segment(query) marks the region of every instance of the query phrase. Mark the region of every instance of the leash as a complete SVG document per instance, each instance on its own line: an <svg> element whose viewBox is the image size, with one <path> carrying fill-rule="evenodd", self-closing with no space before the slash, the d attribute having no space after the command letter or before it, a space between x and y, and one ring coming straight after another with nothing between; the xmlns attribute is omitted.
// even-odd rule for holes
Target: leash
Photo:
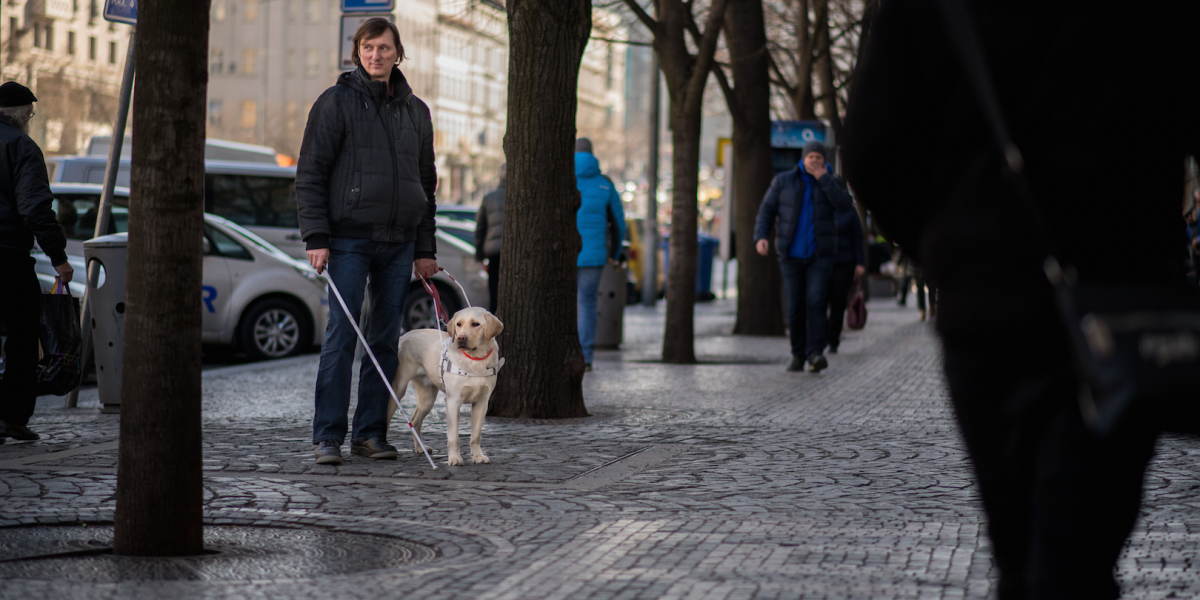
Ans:
<svg viewBox="0 0 1200 600"><path fill-rule="evenodd" d="M362 343L366 354L369 356L376 370L384 382L385 386L402 415L408 423L411 433L424 453L432 468L436 470L437 468L421 438L404 409L396 393L374 354L355 320L351 317L352 313L347 306L340 292L330 276L322 276L334 293L340 305L343 309L353 329Z"/></svg>

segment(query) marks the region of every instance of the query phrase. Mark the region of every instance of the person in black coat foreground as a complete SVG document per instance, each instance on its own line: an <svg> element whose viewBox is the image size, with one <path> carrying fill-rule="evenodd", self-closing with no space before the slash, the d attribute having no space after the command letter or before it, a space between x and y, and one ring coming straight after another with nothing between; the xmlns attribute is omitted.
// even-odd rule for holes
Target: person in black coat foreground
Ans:
<svg viewBox="0 0 1200 600"><path fill-rule="evenodd" d="M1003 173L993 138L962 69L935 0L882 3L851 93L842 143L846 178L883 228L920 263L941 297L937 327L944 349L944 365L955 414L978 478L999 576L999 598L1117 598L1114 564L1138 516L1144 469L1152 455L1159 425L1136 422L1102 441L1085 429L1077 402L1079 388L1062 322L1058 318L1028 211ZM1114 2L1034 2L1026 0L969 0L1003 115L1025 160L1027 177L1061 259L1075 266L1084 281L1177 283L1183 278L1179 229L1185 154L1200 155L1200 112L1191 104L1195 54L1193 28L1200 20L1197 3L1153 1L1134 10Z"/></svg>

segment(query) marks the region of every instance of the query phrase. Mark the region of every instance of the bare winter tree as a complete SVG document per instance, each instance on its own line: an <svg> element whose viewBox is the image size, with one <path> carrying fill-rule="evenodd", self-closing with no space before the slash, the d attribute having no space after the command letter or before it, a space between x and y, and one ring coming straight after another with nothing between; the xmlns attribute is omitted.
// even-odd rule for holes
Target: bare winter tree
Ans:
<svg viewBox="0 0 1200 600"><path fill-rule="evenodd" d="M203 551L200 363L202 247L203 216L205 112L209 18L209 1L141 0L138 7L139 29L136 53L137 83L134 94L132 159L125 331L114 550L118 554L140 556L195 556Z"/></svg>
<svg viewBox="0 0 1200 600"><path fill-rule="evenodd" d="M738 302L734 333L745 335L783 335L784 325L781 297L781 277L774 255L764 257L755 252L753 233L759 207L772 179L770 136L770 57L768 50L762 0L729 0L724 31L732 84L719 63L714 63L713 71L724 95L733 123L733 153L734 217L738 263ZM692 26L693 36L698 37L698 28Z"/></svg>
<svg viewBox="0 0 1200 600"><path fill-rule="evenodd" d="M576 259L582 245L575 221L581 201L574 175L573 149L576 129L577 87L581 59L591 31L591 0L510 0L507 5L510 42L508 101L508 126L503 145L508 162L502 256L505 271L499 287L499 317L505 324L504 342L507 359L489 406L489 414L506 417L565 418L588 415L582 398L583 357L577 334Z"/></svg>
<svg viewBox="0 0 1200 600"><path fill-rule="evenodd" d="M704 30L699 29L693 0L656 0L654 18L635 0L624 0L627 6L647 28L653 37L652 46L658 58L669 95L669 119L673 149L672 166L673 178L670 253L666 286L667 308L662 360L667 363L688 364L696 362L694 347L694 321L695 283L697 263L698 185L701 124L705 86L712 66L728 0L712 0L708 7ZM688 44L694 32L696 44Z"/></svg>

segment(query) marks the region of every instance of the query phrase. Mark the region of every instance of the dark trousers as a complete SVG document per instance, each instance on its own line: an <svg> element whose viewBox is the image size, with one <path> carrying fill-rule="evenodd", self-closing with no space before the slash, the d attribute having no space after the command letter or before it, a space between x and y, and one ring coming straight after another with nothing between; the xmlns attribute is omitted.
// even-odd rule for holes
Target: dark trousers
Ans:
<svg viewBox="0 0 1200 600"><path fill-rule="evenodd" d="M489 297L488 310L495 315L497 309L498 295L498 288L500 277L501 260L499 254L487 256L488 266L487 264Z"/></svg>
<svg viewBox="0 0 1200 600"><path fill-rule="evenodd" d="M956 417L974 467L988 518L988 528L1000 577L998 597L1002 600L1045 598L1113 599L1119 594L1112 570L1138 516L1144 470L1153 452L1157 432L1148 428L1118 432L1108 439L1098 440L1084 427L1077 403L1079 383L1073 370L1067 344L1053 311L1053 298L1048 294L1035 304L1024 298L1006 308L997 305L992 293L961 294L956 290L942 290L942 315L961 323L994 323L943 334L945 371ZM1012 310L1012 306L1036 306L1037 311ZM1012 357L1021 356L1021 367L1013 369ZM1041 340L1031 348L1028 339Z"/></svg>
<svg viewBox="0 0 1200 600"><path fill-rule="evenodd" d="M924 277L916 277L916 288L917 306L919 310L926 310L926 290L928 290L928 304L931 313L936 312L937 308L937 290L932 286L928 285Z"/></svg>
<svg viewBox="0 0 1200 600"><path fill-rule="evenodd" d="M7 330L5 346L6 362L3 378L0 382L0 419L10 426L26 426L34 411L36 401L35 388L37 376L38 346L41 318L41 289L34 270L35 261L28 252L5 249L0 249L0 264L5 265L0 274L0 318Z"/></svg>
<svg viewBox="0 0 1200 600"><path fill-rule="evenodd" d="M780 257L780 263L786 298L788 325L793 356L806 357L814 352L822 352L825 347L826 310L827 296L832 268L832 257L810 258Z"/></svg>
<svg viewBox="0 0 1200 600"><path fill-rule="evenodd" d="M855 264L851 262L833 265L828 294L828 301L829 313L826 328L826 340L829 347L836 350L840 342L840 337L843 330L845 313L847 308L849 295L854 279Z"/></svg>

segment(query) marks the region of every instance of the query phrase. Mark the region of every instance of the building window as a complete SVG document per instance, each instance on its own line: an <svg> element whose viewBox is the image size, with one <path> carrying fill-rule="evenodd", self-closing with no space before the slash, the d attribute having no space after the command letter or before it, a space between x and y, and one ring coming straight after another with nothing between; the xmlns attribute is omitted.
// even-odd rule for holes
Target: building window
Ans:
<svg viewBox="0 0 1200 600"><path fill-rule="evenodd" d="M213 0L213 20L216 22L222 22L226 19L227 13L226 0Z"/></svg>
<svg viewBox="0 0 1200 600"><path fill-rule="evenodd" d="M286 72L289 77L294 77L296 74L296 49L289 49L287 53L287 57Z"/></svg>
<svg viewBox="0 0 1200 600"><path fill-rule="evenodd" d="M48 51L53 51L54 47L54 31L52 25L47 25L45 29L44 49Z"/></svg>
<svg viewBox="0 0 1200 600"><path fill-rule="evenodd" d="M75 32L69 30L67 41L67 53L73 56L76 52L76 37Z"/></svg>
<svg viewBox="0 0 1200 600"><path fill-rule="evenodd" d="M89 43L88 58L93 61L96 60L97 50L97 38L93 36L89 36Z"/></svg>
<svg viewBox="0 0 1200 600"><path fill-rule="evenodd" d="M210 48L210 61L209 70L210 74L217 75L222 74L224 70L223 53L223 49Z"/></svg>
<svg viewBox="0 0 1200 600"><path fill-rule="evenodd" d="M310 48L305 51L305 72L306 76L314 76L318 74L319 70L319 51L316 49Z"/></svg>
<svg viewBox="0 0 1200 600"><path fill-rule="evenodd" d="M109 64L116 64L117 60L117 53L118 47L116 41L109 41L109 51L108 60Z"/></svg>
<svg viewBox="0 0 1200 600"><path fill-rule="evenodd" d="M223 109L223 103L219 100L213 100L208 103L207 122L209 128L220 128Z"/></svg>
<svg viewBox="0 0 1200 600"><path fill-rule="evenodd" d="M33 40L33 46L39 49L42 45L42 36L41 27L35 24L33 27L33 31L34 35Z"/></svg>
<svg viewBox="0 0 1200 600"><path fill-rule="evenodd" d="M241 128L252 128L256 127L257 121L257 105L256 101L250 100L242 101Z"/></svg>
<svg viewBox="0 0 1200 600"><path fill-rule="evenodd" d="M245 0L243 13L246 21L252 21L257 19L258 13L258 0Z"/></svg>
<svg viewBox="0 0 1200 600"><path fill-rule="evenodd" d="M242 71L243 74L252 75L257 73L257 48L243 48Z"/></svg>

